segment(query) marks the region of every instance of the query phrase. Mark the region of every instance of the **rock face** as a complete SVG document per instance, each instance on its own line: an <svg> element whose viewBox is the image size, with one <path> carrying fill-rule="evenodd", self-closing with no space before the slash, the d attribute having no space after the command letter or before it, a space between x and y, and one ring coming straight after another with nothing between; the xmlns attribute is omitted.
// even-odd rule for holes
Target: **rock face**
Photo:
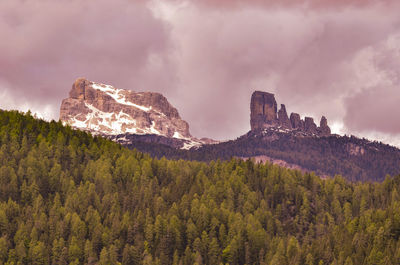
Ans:
<svg viewBox="0 0 400 265"><path fill-rule="evenodd" d="M277 103L273 94L265 92L256 91L252 94L251 101L251 128L257 129L261 129L269 126L273 126L277 124Z"/></svg>
<svg viewBox="0 0 400 265"><path fill-rule="evenodd" d="M314 122L313 118L309 117L305 117L304 128L305 132L312 133L312 134L316 134L317 132L317 127L315 123Z"/></svg>
<svg viewBox="0 0 400 265"><path fill-rule="evenodd" d="M327 119L323 116L320 123L320 128L316 125L313 118L307 116L303 121L298 113L291 113L289 120L285 105L283 103L278 113L277 111L277 103L273 94L266 92L256 91L252 93L251 102L251 120L250 122L252 131L256 130L272 128L279 128L304 132L305 134L310 135L327 136L331 134L331 131L327 123Z"/></svg>
<svg viewBox="0 0 400 265"><path fill-rule="evenodd" d="M290 118L291 124L293 129L298 129L303 130L304 128L304 124L300 117L301 116L297 113L291 113Z"/></svg>
<svg viewBox="0 0 400 265"><path fill-rule="evenodd" d="M322 116L320 123L319 132L320 135L325 135L323 136L329 135L331 134L331 130L327 123L327 120L325 116Z"/></svg>
<svg viewBox="0 0 400 265"><path fill-rule="evenodd" d="M281 108L278 113L278 120L280 125L285 128L290 129L292 128L292 125L289 119L287 114L285 105L283 104L281 104Z"/></svg>
<svg viewBox="0 0 400 265"><path fill-rule="evenodd" d="M75 81L69 94L69 98L63 99L60 111L60 120L64 123L76 128L107 135L134 134L142 135L149 134L162 136L179 139L188 140L194 139L189 132L189 126L187 122L181 119L176 108L173 107L164 96L158 93L146 92L135 92L128 90L118 89L111 86L93 82L80 78Z"/></svg>

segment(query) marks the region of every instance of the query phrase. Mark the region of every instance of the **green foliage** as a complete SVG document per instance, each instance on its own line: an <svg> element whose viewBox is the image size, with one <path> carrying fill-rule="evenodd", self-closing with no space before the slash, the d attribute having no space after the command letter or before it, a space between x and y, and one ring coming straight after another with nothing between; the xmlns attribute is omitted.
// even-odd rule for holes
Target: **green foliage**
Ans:
<svg viewBox="0 0 400 265"><path fill-rule="evenodd" d="M276 132L250 132L234 140L210 145L204 145L197 149L183 150L173 148L162 144L145 142L142 136L138 137L127 135L133 142L127 146L150 154L155 157L160 158L164 156L171 159L181 159L201 161L222 160L229 160L233 157L244 157L265 156L284 161L288 163L317 173L322 176L330 176L341 175L351 181L383 181L387 174L396 175L400 173L400 149L376 141L372 142L355 137L342 136L310 137L296 136L292 134Z"/></svg>
<svg viewBox="0 0 400 265"><path fill-rule="evenodd" d="M154 159L135 150L129 150L105 139L65 127L60 123L37 120L28 114L1 111L0 119L0 264L234 264L399 264L400 254L400 176L387 178L383 183L350 183L340 177L324 180L312 174L304 174L272 165L234 159L228 161L194 162L180 160Z"/></svg>

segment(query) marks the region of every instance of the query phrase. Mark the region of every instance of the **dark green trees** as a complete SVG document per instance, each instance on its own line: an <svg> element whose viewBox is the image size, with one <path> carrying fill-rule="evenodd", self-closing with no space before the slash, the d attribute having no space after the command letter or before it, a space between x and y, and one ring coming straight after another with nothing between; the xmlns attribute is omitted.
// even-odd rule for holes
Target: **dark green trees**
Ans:
<svg viewBox="0 0 400 265"><path fill-rule="evenodd" d="M0 264L233 264L398 264L400 256L400 177L388 178L382 183L350 183L339 177L323 180L313 174L305 174L271 165L233 159L226 162L214 161L207 163L154 159L136 151L131 151L107 140L67 128L56 122L48 123L17 112L0 112Z"/></svg>

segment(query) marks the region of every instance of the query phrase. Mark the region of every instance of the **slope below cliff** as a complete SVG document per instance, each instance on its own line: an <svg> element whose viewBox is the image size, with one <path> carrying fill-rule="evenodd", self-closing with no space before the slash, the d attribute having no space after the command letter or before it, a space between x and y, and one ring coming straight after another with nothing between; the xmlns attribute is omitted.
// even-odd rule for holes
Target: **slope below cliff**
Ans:
<svg viewBox="0 0 400 265"><path fill-rule="evenodd" d="M189 150L178 150L162 144L146 143L140 141L127 145L130 148L134 148L160 158L164 156L171 159L180 159L204 161L228 160L232 158L253 159L258 162L260 157L268 157L268 162L290 168L297 169L303 172L313 172L322 177L333 177L338 174L351 181L383 181L386 175L394 176L400 174L400 149L378 142L374 142L354 137L334 135L319 137L306 135L295 132L289 132L277 129L278 130L252 131L236 139L212 145L203 145L198 148Z"/></svg>
<svg viewBox="0 0 400 265"><path fill-rule="evenodd" d="M169 104L166 98L157 93L138 93L88 81L84 79L78 79L74 84L70 93L70 97L64 100L61 107L60 119L73 127L103 135L130 148L134 148L160 158L164 156L168 158L207 161L220 159L225 160L235 157L260 159L305 172L314 172L320 176L334 177L337 173L352 181L382 181L387 174L395 175L400 173L400 150L391 146L354 137L332 135L326 118L322 116L319 126L315 125L313 117L306 117L302 120L298 113L293 113L288 117L285 105L282 104L279 110L274 95L270 93L257 91L253 93L250 106L251 113L250 118L251 130L246 134L234 140L218 143L214 141L200 140L191 136L188 124L180 118L177 110Z"/></svg>
<svg viewBox="0 0 400 265"><path fill-rule="evenodd" d="M273 94L265 92L255 91L252 96L250 107L251 130L246 134L234 140L212 145L205 145L188 151L178 150L159 144L149 144L138 141L127 146L131 148L135 148L158 157L165 156L169 158L208 161L220 159L225 160L234 157L245 159L249 158L262 162L267 161L304 172L314 172L320 176L327 177L332 177L336 175L341 175L352 181L382 181L387 174L396 175L400 173L400 149L381 143L358 138L353 136L349 137L331 134L326 117L322 116L320 126L316 125L312 117L301 119L299 114L293 112L289 118L286 112L286 107L282 104L279 111Z"/></svg>

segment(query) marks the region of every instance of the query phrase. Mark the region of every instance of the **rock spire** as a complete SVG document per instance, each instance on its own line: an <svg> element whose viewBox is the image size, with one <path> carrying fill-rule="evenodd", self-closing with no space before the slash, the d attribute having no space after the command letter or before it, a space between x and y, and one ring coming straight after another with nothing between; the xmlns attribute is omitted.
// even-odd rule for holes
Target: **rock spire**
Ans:
<svg viewBox="0 0 400 265"><path fill-rule="evenodd" d="M250 109L251 111L250 118L251 130L267 129L273 127L277 127L285 129L296 130L312 135L327 136L331 134L331 131L328 125L327 119L322 115L319 128L315 123L313 117L306 117L303 121L298 113L291 113L289 118L284 104L282 104L278 112L277 109L277 103L274 94L260 91L256 91L252 93Z"/></svg>

